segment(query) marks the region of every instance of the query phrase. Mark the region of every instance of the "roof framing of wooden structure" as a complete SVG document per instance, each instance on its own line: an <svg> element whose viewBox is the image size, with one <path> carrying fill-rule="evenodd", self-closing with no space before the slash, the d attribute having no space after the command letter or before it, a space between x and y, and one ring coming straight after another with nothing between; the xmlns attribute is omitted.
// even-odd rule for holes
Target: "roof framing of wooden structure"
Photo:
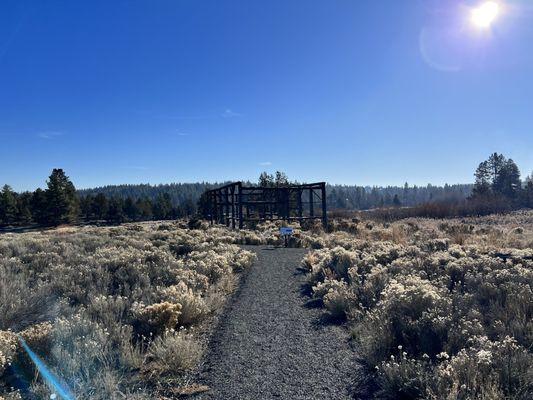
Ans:
<svg viewBox="0 0 533 400"><path fill-rule="evenodd" d="M207 205L204 217L214 224L224 224L233 228L238 227L242 229L247 222L259 222L269 220L300 221L318 219L322 220L322 225L327 226L326 197L325 182L275 187L243 186L242 182L235 182L206 192Z"/></svg>

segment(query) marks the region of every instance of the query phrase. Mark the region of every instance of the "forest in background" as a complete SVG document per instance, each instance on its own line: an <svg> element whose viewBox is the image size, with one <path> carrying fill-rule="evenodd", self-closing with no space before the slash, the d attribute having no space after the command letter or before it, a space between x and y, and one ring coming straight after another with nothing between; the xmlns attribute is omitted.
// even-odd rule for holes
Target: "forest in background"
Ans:
<svg viewBox="0 0 533 400"><path fill-rule="evenodd" d="M403 206L412 206L432 201L439 202L457 202L465 199L472 194L473 184L458 184L439 186L429 184L425 186L410 185L406 182L404 186L367 186L328 184L326 188L328 199L328 208L333 209L362 210L396 205L394 201L395 195ZM156 201L161 194L169 194L173 206L178 206L190 201L196 203L205 191L230 183L231 182L211 183L201 183L176 183L155 185L145 184L134 184L114 185L78 190L79 196L94 196L98 194L103 194L109 198L120 198L125 200L129 197L136 199L141 198ZM286 175L281 172L276 172L280 179L286 179ZM275 175L271 179L275 185L276 180ZM251 182L246 182L246 185L255 185ZM262 176L270 176L266 172ZM261 178L257 184L261 185Z"/></svg>
<svg viewBox="0 0 533 400"><path fill-rule="evenodd" d="M31 224L48 225L58 225L66 223L100 221L116 223L136 221L176 219L196 214L200 197L206 191L222 184L212 183L183 183L156 185L143 184L135 185L117 185L91 189L76 190L74 185L62 169L54 169L47 182L47 189L38 189L33 192L15 193L9 185L4 185L0 194L0 226L27 225ZM533 180L531 174L521 181L519 169L512 159L508 159L500 154L494 153L475 170L475 184L410 186L406 183L403 187L371 187L340 185L327 185L327 204L330 211L379 209L384 211L390 219L412 216L441 217L472 215L484 215L495 212L504 212L523 207L533 207ZM263 172L256 184L260 186L285 186L292 183L285 173L279 171L274 175Z"/></svg>

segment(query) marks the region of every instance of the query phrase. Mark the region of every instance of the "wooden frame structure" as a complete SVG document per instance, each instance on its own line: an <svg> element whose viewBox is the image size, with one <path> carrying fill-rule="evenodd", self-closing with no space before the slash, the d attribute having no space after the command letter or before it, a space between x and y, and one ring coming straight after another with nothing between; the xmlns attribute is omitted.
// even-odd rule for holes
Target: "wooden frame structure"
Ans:
<svg viewBox="0 0 533 400"><path fill-rule="evenodd" d="M325 182L277 187L243 186L242 182L236 182L205 192L207 206L204 211L204 218L208 219L212 224L224 224L233 228L238 227L242 229L247 222L258 222L270 220L300 221L314 219L320 219L325 228L327 224L326 191Z"/></svg>

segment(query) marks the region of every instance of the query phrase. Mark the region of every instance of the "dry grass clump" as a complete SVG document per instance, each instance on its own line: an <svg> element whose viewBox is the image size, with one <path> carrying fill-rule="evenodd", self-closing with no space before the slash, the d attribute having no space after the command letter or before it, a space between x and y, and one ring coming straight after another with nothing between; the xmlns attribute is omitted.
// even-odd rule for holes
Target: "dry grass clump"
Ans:
<svg viewBox="0 0 533 400"><path fill-rule="evenodd" d="M410 219L388 224L353 222L337 225L342 231L318 234L324 245L323 249L310 252L302 263L309 272L309 282L314 296L322 300L329 313L335 317L348 319L363 362L371 372L376 386L375 397L382 399L533 399L533 212L520 212L509 215L455 220Z"/></svg>
<svg viewBox="0 0 533 400"><path fill-rule="evenodd" d="M195 367L203 348L198 334L205 329L204 322L223 304L223 300L233 288L236 273L250 266L254 258L251 252L244 251L230 243L238 243L237 234L218 227L190 230L177 223L142 223L109 228L82 227L36 233L0 235L0 396L11 399L18 395L9 388L8 380L16 369L18 379L28 382L30 389L25 398L48 398L51 390L39 379L34 379L35 371L19 345L15 333L20 334L28 344L67 385L78 399L149 399L165 389L165 383L179 385L184 370ZM16 365L15 369L6 369L10 364ZM186 334L180 327L187 327Z"/></svg>
<svg viewBox="0 0 533 400"><path fill-rule="evenodd" d="M163 375L176 373L174 371L184 371L192 368L197 365L202 353L202 348L192 336L182 332L177 332L173 330L169 330L163 335L156 338L150 345L148 351L148 360L147 369L150 374Z"/></svg>

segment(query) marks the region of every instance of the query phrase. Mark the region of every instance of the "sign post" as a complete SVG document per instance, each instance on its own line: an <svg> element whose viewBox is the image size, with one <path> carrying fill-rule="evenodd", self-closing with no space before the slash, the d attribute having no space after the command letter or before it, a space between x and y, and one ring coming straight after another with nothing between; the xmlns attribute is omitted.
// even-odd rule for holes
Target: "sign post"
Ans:
<svg viewBox="0 0 533 400"><path fill-rule="evenodd" d="M288 243L290 236L292 236L294 232L293 228L289 227L281 227L280 230L280 234L284 239L285 248L286 247L288 247Z"/></svg>

